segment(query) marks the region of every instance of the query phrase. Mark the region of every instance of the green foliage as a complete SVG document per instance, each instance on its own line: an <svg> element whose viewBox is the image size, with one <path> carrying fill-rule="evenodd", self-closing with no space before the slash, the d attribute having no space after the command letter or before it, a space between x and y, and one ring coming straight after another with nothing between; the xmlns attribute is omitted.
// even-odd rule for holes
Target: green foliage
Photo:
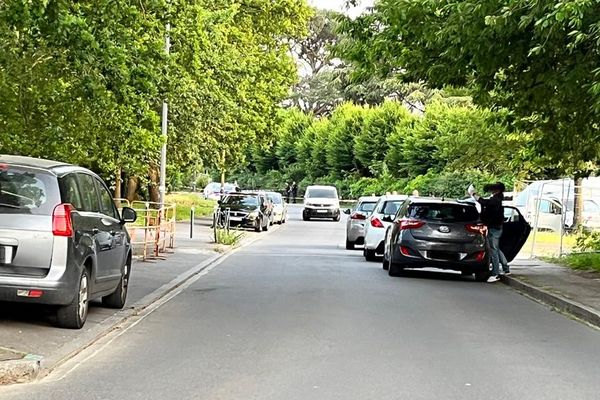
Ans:
<svg viewBox="0 0 600 400"><path fill-rule="evenodd" d="M582 229L577 233L575 249L582 252L591 251L600 251L600 232Z"/></svg>
<svg viewBox="0 0 600 400"><path fill-rule="evenodd" d="M408 81L424 82L432 87L468 86L479 105L507 108L514 127L521 132L532 132L535 136L526 138L534 152L532 159L541 155L554 173L587 174L594 170L599 160L600 144L598 137L600 114L600 12L597 2L589 0L569 0L533 2L526 0L501 1L497 0L380 0L375 3L374 11L354 20L347 18L341 22L341 31L348 39L340 44L339 54L355 67L355 79L367 82L372 76L399 77Z"/></svg>
<svg viewBox="0 0 600 400"><path fill-rule="evenodd" d="M0 4L0 152L52 158L84 165L110 177L120 168L128 175L143 176L150 169L156 170L162 140L159 114L162 101L166 99L169 105L168 149L172 187L180 186L197 164L224 171L243 163L246 148L251 144L266 142L280 104L297 78L296 66L289 52L288 41L304 36L311 11L305 1L289 0L159 0L148 2L132 2L123 0L45 1L9 0ZM168 57L164 48L167 22L172 45Z"/></svg>
<svg viewBox="0 0 600 400"><path fill-rule="evenodd" d="M176 204L176 221L190 221L191 208L194 207L196 217L204 217L212 215L216 205L215 200L206 200L196 193L171 193L166 196L166 203L172 204Z"/></svg>
<svg viewBox="0 0 600 400"><path fill-rule="evenodd" d="M238 230L218 229L214 232L216 233L215 242L218 244L229 246L237 246L241 240L245 237L246 233Z"/></svg>
<svg viewBox="0 0 600 400"><path fill-rule="evenodd" d="M550 261L576 270L600 272L600 253L576 253L574 254L570 254L560 258L556 258L550 259Z"/></svg>

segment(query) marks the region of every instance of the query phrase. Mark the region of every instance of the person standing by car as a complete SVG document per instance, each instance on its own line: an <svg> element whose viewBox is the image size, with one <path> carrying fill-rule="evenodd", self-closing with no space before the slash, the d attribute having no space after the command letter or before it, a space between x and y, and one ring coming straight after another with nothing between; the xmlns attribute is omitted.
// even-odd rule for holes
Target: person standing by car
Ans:
<svg viewBox="0 0 600 400"><path fill-rule="evenodd" d="M286 182L285 192L284 194L287 199L287 203L290 203L291 192L291 188L290 184Z"/></svg>
<svg viewBox="0 0 600 400"><path fill-rule="evenodd" d="M499 247L500 241L502 234L504 220L503 195L506 186L500 182L497 183L484 186L484 191L492 193L491 198L484 198L480 197L474 192L470 194L478 201L482 208L481 213L481 221L488 229L488 240L491 256L492 270L491 275L487 282L492 283L499 281L500 265L501 263L504 274L510 274L509 266L505 256Z"/></svg>
<svg viewBox="0 0 600 400"><path fill-rule="evenodd" d="M296 199L298 190L298 187L295 181L294 181L291 187L291 192L294 205L296 203Z"/></svg>

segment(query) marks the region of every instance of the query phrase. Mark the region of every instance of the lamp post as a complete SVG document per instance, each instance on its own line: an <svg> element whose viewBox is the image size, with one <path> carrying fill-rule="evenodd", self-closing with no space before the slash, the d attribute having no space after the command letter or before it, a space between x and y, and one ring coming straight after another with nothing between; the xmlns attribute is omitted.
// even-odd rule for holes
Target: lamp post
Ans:
<svg viewBox="0 0 600 400"><path fill-rule="evenodd" d="M163 144L161 149L160 166L160 179L159 183L160 203L164 204L165 200L166 186L166 174L167 152L167 144L168 122L168 104L165 97L162 104L161 127L161 131L163 138ZM166 25L165 47L165 51L167 55L170 53L170 38L169 34L170 28L170 24Z"/></svg>

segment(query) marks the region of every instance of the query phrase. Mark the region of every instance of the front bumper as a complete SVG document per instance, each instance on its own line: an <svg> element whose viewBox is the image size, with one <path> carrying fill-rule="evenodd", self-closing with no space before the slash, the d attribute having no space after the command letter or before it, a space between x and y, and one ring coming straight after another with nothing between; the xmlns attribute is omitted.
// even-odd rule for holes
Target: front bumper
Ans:
<svg viewBox="0 0 600 400"><path fill-rule="evenodd" d="M319 208L305 207L303 211L303 216L310 218L338 218L340 215L340 208Z"/></svg>

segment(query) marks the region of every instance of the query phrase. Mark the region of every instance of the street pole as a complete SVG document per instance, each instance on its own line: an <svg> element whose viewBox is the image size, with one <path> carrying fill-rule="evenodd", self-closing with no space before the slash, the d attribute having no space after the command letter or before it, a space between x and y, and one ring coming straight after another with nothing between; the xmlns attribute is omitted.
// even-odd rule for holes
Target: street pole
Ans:
<svg viewBox="0 0 600 400"><path fill-rule="evenodd" d="M160 181L159 185L160 201L161 205L165 203L166 186L166 175L167 153L167 140L168 118L168 105L165 97L162 104L161 131L163 138L163 144L161 149L160 168ZM167 55L170 53L170 38L169 34L170 28L170 24L166 25L165 47L165 51Z"/></svg>

